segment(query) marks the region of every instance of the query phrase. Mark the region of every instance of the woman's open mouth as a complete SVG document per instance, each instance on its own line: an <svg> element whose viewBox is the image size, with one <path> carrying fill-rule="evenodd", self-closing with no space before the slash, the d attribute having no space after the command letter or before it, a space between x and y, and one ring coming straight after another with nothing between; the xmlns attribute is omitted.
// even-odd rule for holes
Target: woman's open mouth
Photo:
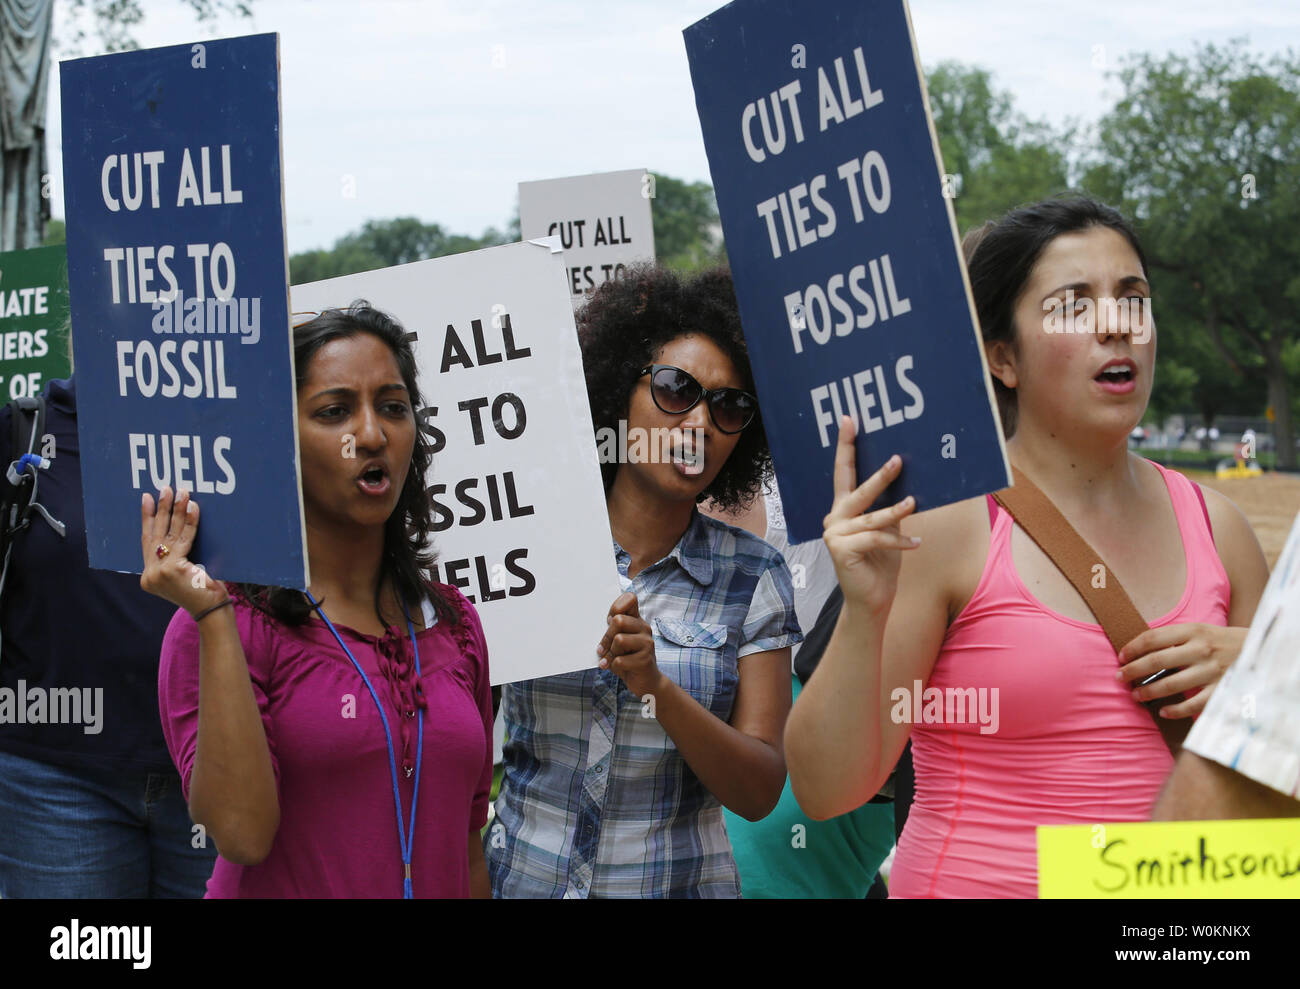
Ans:
<svg viewBox="0 0 1300 989"><path fill-rule="evenodd" d="M1124 394L1132 392L1135 388L1136 368L1132 362L1127 360L1109 363L1092 379L1098 383L1102 390L1112 394Z"/></svg>
<svg viewBox="0 0 1300 989"><path fill-rule="evenodd" d="M365 494L373 496L382 496L387 494L391 488L391 481L386 470L381 466L377 465L368 468L359 475L356 481L358 488Z"/></svg>

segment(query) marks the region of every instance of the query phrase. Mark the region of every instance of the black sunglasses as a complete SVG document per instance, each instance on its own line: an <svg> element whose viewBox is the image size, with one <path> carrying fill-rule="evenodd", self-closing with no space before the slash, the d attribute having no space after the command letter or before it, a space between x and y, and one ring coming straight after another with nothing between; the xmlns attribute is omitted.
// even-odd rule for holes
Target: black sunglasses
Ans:
<svg viewBox="0 0 1300 989"><path fill-rule="evenodd" d="M654 364L643 369L638 377L651 374L651 395L656 407L668 415L680 415L688 412L705 398L713 424L724 434L737 434L752 422L758 408L756 396L737 388L706 389L688 372L672 365Z"/></svg>

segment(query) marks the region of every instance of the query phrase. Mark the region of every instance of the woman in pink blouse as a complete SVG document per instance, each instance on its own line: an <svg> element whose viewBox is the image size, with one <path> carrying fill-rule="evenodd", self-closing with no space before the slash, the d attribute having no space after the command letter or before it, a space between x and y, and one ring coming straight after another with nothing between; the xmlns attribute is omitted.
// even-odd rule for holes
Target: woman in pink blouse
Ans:
<svg viewBox="0 0 1300 989"><path fill-rule="evenodd" d="M187 560L196 532L200 510L187 491L142 497L143 588L179 605L161 648L159 694L164 733L194 820L220 852L206 892L209 897L488 897L479 831L485 825L492 772L492 712L486 648L477 614L457 589L429 581L426 545L431 509L423 480L432 454L413 414L420 402L414 356L398 322L358 301L349 310L328 310L295 330L300 457L311 584L307 591L221 583Z"/></svg>

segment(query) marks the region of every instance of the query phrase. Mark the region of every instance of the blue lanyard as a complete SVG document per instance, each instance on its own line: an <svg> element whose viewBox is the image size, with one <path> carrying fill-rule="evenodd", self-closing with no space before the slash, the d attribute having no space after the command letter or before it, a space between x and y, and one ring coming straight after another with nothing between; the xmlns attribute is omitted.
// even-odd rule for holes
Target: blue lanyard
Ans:
<svg viewBox="0 0 1300 989"><path fill-rule="evenodd" d="M361 677L377 707L386 738L399 836L399 844L404 868L403 889L403 899L413 899L411 860L422 759L423 729L423 710L419 709L417 727L417 754L414 789L411 805L409 830L404 829L394 745L386 715L375 690L366 674L310 592L305 592L309 601L318 612ZM405 603L402 603L414 652L414 665L416 676L420 678L420 664L414 630Z"/></svg>

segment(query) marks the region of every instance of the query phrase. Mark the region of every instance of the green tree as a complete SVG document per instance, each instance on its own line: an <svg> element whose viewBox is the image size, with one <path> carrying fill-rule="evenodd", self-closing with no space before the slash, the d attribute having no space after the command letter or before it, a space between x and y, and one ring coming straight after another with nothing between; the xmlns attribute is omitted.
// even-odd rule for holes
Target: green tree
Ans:
<svg viewBox="0 0 1300 989"><path fill-rule="evenodd" d="M1200 377L1195 369L1169 355L1162 349L1156 369L1154 384L1145 421L1153 421L1161 425L1173 414L1185 411L1193 406L1197 396L1197 387Z"/></svg>
<svg viewBox="0 0 1300 989"><path fill-rule="evenodd" d="M1162 423L1171 414L1194 412L1206 427L1211 427L1218 416L1225 413L1263 415L1264 405L1261 390L1241 366L1227 363L1216 349L1205 328L1200 301L1200 291L1186 274L1158 269L1152 260L1150 243L1144 230L1140 230L1149 266L1148 276L1153 284L1152 314L1158 330L1158 355L1148 417ZM1090 189L1099 198L1122 206L1122 191L1103 186ZM1203 445L1208 449L1208 437Z"/></svg>
<svg viewBox="0 0 1300 989"><path fill-rule="evenodd" d="M927 88L945 170L954 180L954 203L959 229L963 232L1018 205L1046 198L1069 188L1067 152L1074 138L1070 124L1057 133L1045 123L1032 121L1015 112L1010 94L994 89L989 71L945 60L927 74Z"/></svg>
<svg viewBox="0 0 1300 989"><path fill-rule="evenodd" d="M1300 61L1292 53L1262 61L1236 40L1223 47L1203 45L1191 55L1139 56L1128 61L1118 75L1125 91L1115 108L1100 123L1096 159L1087 172L1087 184L1138 217L1151 269L1160 279L1160 299L1175 299L1195 315L1186 325L1205 337L1216 360L1195 366L1201 375L1224 367L1254 384L1250 412L1266 405L1274 410L1279 467L1296 466L1292 412L1293 377L1288 374L1288 358L1300 332L1300 196Z"/></svg>
<svg viewBox="0 0 1300 989"><path fill-rule="evenodd" d="M337 247L354 248L370 252L380 259L386 267L498 245L506 242L501 234L491 227L479 237L448 233L439 224L426 224L413 217L405 217L384 221L368 221L357 234L348 235L339 241Z"/></svg>
<svg viewBox="0 0 1300 989"><path fill-rule="evenodd" d="M656 173L652 206L656 258L665 266L690 271L726 262L714 190L710 184L702 181L692 183Z"/></svg>
<svg viewBox="0 0 1300 989"><path fill-rule="evenodd" d="M387 220L367 221L360 230L338 239L332 249L311 251L293 255L290 260L291 282L300 284L341 275L387 267L509 243L507 236L490 227L479 237L448 233L439 224L426 224L412 216Z"/></svg>
<svg viewBox="0 0 1300 989"><path fill-rule="evenodd" d="M60 0L67 8L69 30L68 37L58 39L58 48L71 54L81 54L83 48L92 37L98 41L98 53L108 53L139 48L132 32L145 18L143 0ZM253 0L179 0L193 11L200 23L211 23L222 13L251 18ZM156 0L151 0L151 6L156 7Z"/></svg>
<svg viewBox="0 0 1300 989"><path fill-rule="evenodd" d="M65 56L84 55L89 41L95 41L93 55L139 48L132 31L145 19L143 0L61 0L68 14L66 26L67 34L53 40L52 47ZM251 17L253 0L178 0L195 13L199 23L212 23L221 13L242 17ZM44 245L64 242L65 236L62 220L51 218L46 221ZM48 63L51 53L48 47L42 58ZM43 71L50 71L48 64Z"/></svg>
<svg viewBox="0 0 1300 989"><path fill-rule="evenodd" d="M353 273L386 267L383 260L365 249L342 247L337 244L332 250L319 249L292 255L289 262L290 280L292 284L302 284Z"/></svg>

